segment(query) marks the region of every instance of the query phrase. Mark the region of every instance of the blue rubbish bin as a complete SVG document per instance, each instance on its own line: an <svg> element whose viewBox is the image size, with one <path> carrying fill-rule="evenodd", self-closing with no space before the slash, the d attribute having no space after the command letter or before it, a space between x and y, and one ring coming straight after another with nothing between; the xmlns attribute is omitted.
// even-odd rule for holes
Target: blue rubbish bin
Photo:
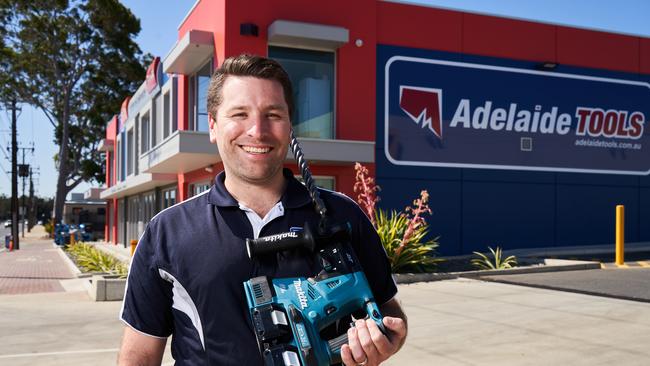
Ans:
<svg viewBox="0 0 650 366"><path fill-rule="evenodd" d="M9 249L11 240L12 240L12 236L10 235L5 235L5 248L8 249Z"/></svg>

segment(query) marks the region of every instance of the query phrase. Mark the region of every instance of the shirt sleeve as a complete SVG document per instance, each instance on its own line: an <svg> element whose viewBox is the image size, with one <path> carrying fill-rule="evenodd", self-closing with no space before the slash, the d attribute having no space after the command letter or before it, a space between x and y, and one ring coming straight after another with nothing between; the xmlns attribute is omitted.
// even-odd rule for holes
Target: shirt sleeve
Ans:
<svg viewBox="0 0 650 366"><path fill-rule="evenodd" d="M149 224L139 241L129 270L122 309L120 317L126 323L135 330L150 336L167 338L172 333L173 321L171 310L172 306L172 288L170 283L164 280L159 272L159 267L156 262L156 249L158 244Z"/></svg>
<svg viewBox="0 0 650 366"><path fill-rule="evenodd" d="M356 210L356 223L353 223L353 247L362 266L374 296L376 304L381 305L392 299L397 293L397 286L392 276L390 264L386 252L376 231L371 222L359 207L354 203Z"/></svg>

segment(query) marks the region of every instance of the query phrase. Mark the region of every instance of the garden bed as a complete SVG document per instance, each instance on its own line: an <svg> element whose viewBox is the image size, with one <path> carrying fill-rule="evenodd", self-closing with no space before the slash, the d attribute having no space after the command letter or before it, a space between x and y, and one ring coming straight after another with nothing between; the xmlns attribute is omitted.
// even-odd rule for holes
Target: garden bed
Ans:
<svg viewBox="0 0 650 366"><path fill-rule="evenodd" d="M90 245L78 243L73 246L66 248L61 248L63 252L74 266L79 270L77 277L87 279L84 284L91 298L95 301L118 301L122 300L126 284L127 265L108 253L103 252Z"/></svg>
<svg viewBox="0 0 650 366"><path fill-rule="evenodd" d="M518 265L512 268L495 270L477 270L471 263L471 257L461 257L459 258L450 258L438 264L436 272L428 273L413 273L395 274L395 279L398 284L405 284L419 282L426 282L464 277L467 278L479 278L483 276L505 275L561 271L596 269L600 268L600 262L557 259L529 258L518 258Z"/></svg>

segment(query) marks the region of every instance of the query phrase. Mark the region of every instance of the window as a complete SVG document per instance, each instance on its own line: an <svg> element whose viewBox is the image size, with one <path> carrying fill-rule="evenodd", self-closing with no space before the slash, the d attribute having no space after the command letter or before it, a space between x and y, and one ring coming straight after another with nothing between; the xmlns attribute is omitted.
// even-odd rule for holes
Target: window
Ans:
<svg viewBox="0 0 650 366"><path fill-rule="evenodd" d="M118 159L117 163L118 177L118 181L124 181L126 176L127 148L126 136L126 132L122 131L119 135L118 140Z"/></svg>
<svg viewBox="0 0 650 366"><path fill-rule="evenodd" d="M140 135L140 126L139 122L141 116L137 115L135 121L133 129L134 130L133 137L133 164L134 168L133 172L135 175L139 174L139 160L140 152L139 154L140 147L138 143L138 138Z"/></svg>
<svg viewBox="0 0 650 366"><path fill-rule="evenodd" d="M122 144L120 139L118 136L116 144L116 150L115 165L116 163L115 171L115 175L116 183L121 181L123 173L121 171L122 167L121 158L122 160L124 155L122 150Z"/></svg>
<svg viewBox="0 0 650 366"><path fill-rule="evenodd" d="M126 170L126 174L127 176L133 174L134 149L134 146L133 129L129 129L127 133L127 137L126 142L127 146L126 163L127 167Z"/></svg>
<svg viewBox="0 0 650 366"><path fill-rule="evenodd" d="M163 121L163 139L167 138L170 134L171 133L170 128L170 119L171 115L170 106L170 92L166 92L163 96L163 117L162 115Z"/></svg>
<svg viewBox="0 0 650 366"><path fill-rule="evenodd" d="M161 105L161 97L159 93L157 96L153 98L152 103L151 115L150 120L151 131L150 132L151 136L151 140L150 147L152 148L156 146L161 139L160 137L161 135L160 130L157 126L162 115L161 110L162 106Z"/></svg>
<svg viewBox="0 0 650 366"><path fill-rule="evenodd" d="M190 130L208 132L207 94L212 70L212 60L210 60L195 74L190 76L189 81L189 96L190 104L189 112Z"/></svg>
<svg viewBox="0 0 650 366"><path fill-rule="evenodd" d="M149 129L150 123L149 112L148 112L142 116L140 120L141 141L140 149L142 154L149 150L149 146L150 136Z"/></svg>
<svg viewBox="0 0 650 366"><path fill-rule="evenodd" d="M107 159L107 163L105 169L106 174L107 172L107 183L106 181L107 186L111 186L115 184L115 171L113 171L113 166L115 158L114 153L112 152L108 152L106 153Z"/></svg>
<svg viewBox="0 0 650 366"><path fill-rule="evenodd" d="M334 119L333 115L334 107L333 103L334 97L334 52L328 52L307 50L269 46L269 57L279 62L285 69L289 75L293 86L295 109L292 118L294 130L297 136L330 139L334 137Z"/></svg>
<svg viewBox="0 0 650 366"><path fill-rule="evenodd" d="M157 126L156 138L158 143L164 140L177 130L177 107L176 102L177 84L177 80L176 76L171 76L162 88L162 92L154 99L156 114L155 118ZM193 97L189 96L191 100Z"/></svg>
<svg viewBox="0 0 650 366"><path fill-rule="evenodd" d="M200 182L191 184L190 187L190 195L193 196L204 192L210 189L212 184L208 181L203 181L205 182Z"/></svg>
<svg viewBox="0 0 650 366"><path fill-rule="evenodd" d="M162 209L164 209L173 205L176 203L176 187L172 187L172 188L163 189L161 193L162 193Z"/></svg>
<svg viewBox="0 0 650 366"><path fill-rule="evenodd" d="M156 213L155 206L155 201L156 194L155 190L143 193L142 197L143 211L143 221L146 225Z"/></svg>
<svg viewBox="0 0 650 366"><path fill-rule="evenodd" d="M321 176L315 176L313 177L315 185L320 188L324 188L325 189L334 191L336 187L335 186L335 178L333 177ZM304 182L302 178L302 176L296 176L294 177L300 181L300 182L304 184Z"/></svg>

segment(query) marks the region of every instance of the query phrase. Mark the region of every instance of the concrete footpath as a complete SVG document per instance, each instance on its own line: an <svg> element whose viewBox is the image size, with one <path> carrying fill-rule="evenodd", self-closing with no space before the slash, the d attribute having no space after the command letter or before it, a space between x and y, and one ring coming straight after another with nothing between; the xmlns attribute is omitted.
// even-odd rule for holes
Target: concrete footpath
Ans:
<svg viewBox="0 0 650 366"><path fill-rule="evenodd" d="M18 294L52 292L60 292L65 291L61 281L76 278L61 256L60 250L52 245L52 240L48 238L43 226L34 226L31 232L26 232L25 238L20 238L20 249L12 251L4 249L0 252L0 294Z"/></svg>
<svg viewBox="0 0 650 366"><path fill-rule="evenodd" d="M647 365L650 354L650 304L644 303L466 279L400 285L400 295L410 323L409 337L402 351L384 365L565 365ZM114 365L123 325L117 318L121 304L117 302L92 303L85 292L59 292L50 294L0 295L0 365L20 366L25 365ZM168 347L163 365L173 365Z"/></svg>
<svg viewBox="0 0 650 366"><path fill-rule="evenodd" d="M451 280L400 286L400 296L409 319L410 335L402 351L385 365L561 365L647 365L650 358L650 304L623 300L466 279Z"/></svg>
<svg viewBox="0 0 650 366"><path fill-rule="evenodd" d="M571 365L647 365L650 358L650 303L631 301L567 292L482 281L478 279L461 278L434 282L399 285L399 295L409 319L410 329L408 340L402 351L385 365ZM41 288L33 285L13 287L31 290L0 291L0 366L43 365L115 365L123 325L118 319L121 302L92 302L83 286L68 285L82 280L74 279L49 239L36 238L23 241L19 252L0 251L0 281L38 281L51 283ZM173 365L168 345L162 365ZM100 244L109 250L125 252L124 248ZM567 276L574 276L573 272L561 272Z"/></svg>

